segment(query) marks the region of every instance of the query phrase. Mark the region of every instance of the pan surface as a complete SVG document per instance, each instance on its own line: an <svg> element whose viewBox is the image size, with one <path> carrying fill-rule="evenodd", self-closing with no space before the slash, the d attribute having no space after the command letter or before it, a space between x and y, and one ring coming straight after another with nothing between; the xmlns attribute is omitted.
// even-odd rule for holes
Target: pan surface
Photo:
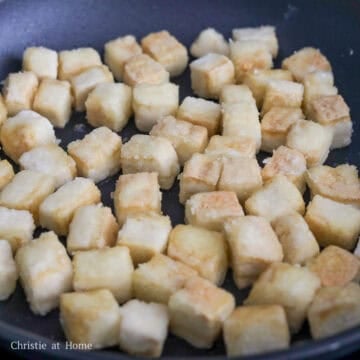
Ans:
<svg viewBox="0 0 360 360"><path fill-rule="evenodd" d="M269 1L245 0L240 1L200 0L131 0L32 0L0 0L0 79L4 79L8 73L21 70L21 54L27 46L41 45L58 50L92 46L102 53L104 42L122 35L133 34L140 38L150 32L166 29L176 36L180 41L189 46L197 34L206 27L214 27L229 38L234 27L256 26L269 24L276 26L280 47L276 67L280 65L282 59L303 46L317 46L329 59L333 67L336 85L350 107L354 126L352 145L344 149L332 151L327 161L330 166L347 162L360 166L360 65L360 1L295 1L273 0ZM34 316L29 309L20 286L8 301L0 303L0 341L3 347L10 350L12 341L39 343L46 347L41 357L92 359L119 359L128 357L115 349L88 353L69 350L61 343L60 350L51 349L51 343L65 340L58 320L58 310L44 317ZM306 326L304 330L296 336L289 351L270 354L253 358L280 359L299 359L319 356L328 359L342 355L360 348L360 327L321 341L311 341ZM165 347L163 357L185 357L194 358L206 356L224 357L225 352L223 343L220 339L210 351L198 350L170 334ZM81 138L92 129L85 121L83 114L74 114L65 129L57 129L56 133L63 147L76 138ZM163 194L163 211L170 216L174 225L183 222L183 207L177 202L178 184ZM98 184L103 194L103 202L111 207L110 194L113 190L117 175ZM189 71L172 81L180 85L180 100L191 93ZM236 290L229 274L223 286L234 293L239 305L247 292ZM124 142L137 132L131 120L128 126L121 132ZM28 358L37 358L39 354L33 351L19 352Z"/></svg>

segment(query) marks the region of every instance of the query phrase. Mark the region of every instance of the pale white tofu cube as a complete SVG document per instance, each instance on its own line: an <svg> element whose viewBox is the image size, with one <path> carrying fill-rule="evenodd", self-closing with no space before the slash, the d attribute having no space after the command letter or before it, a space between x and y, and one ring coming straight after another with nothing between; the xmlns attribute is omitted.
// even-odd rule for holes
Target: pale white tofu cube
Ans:
<svg viewBox="0 0 360 360"><path fill-rule="evenodd" d="M133 293L135 298L148 302L155 302L162 303L167 305L171 295L182 288L188 279L197 275L196 271L179 261L176 261L165 255L159 253L159 254L154 255L150 261L139 265L133 274Z"/></svg>
<svg viewBox="0 0 360 360"><path fill-rule="evenodd" d="M65 50L59 52L59 59L58 78L61 80L70 80L71 77L80 73L92 67L101 65L101 59L99 53L95 49L91 48L77 48L79 49Z"/></svg>
<svg viewBox="0 0 360 360"><path fill-rule="evenodd" d="M34 73L40 79L47 78L56 79L58 72L58 56L57 52L48 48L42 47L27 47L23 54L22 65L24 71L30 71Z"/></svg>
<svg viewBox="0 0 360 360"><path fill-rule="evenodd" d="M148 357L160 357L162 353L164 344L168 334L169 318L168 309L166 305L154 303L146 303L135 299L128 302L120 308L121 319L119 337L119 344L120 348L129 354L137 356Z"/></svg>
<svg viewBox="0 0 360 360"><path fill-rule="evenodd" d="M162 194L159 187L158 178L158 174L154 172L150 173L146 172L141 173L122 175L117 179L114 195L114 203L115 213L119 224L122 225L128 216L139 214L144 214L152 212L161 214L161 206Z"/></svg>
<svg viewBox="0 0 360 360"><path fill-rule="evenodd" d="M124 65L130 58L134 56L142 53L141 46L137 42L135 37L131 35L127 35L108 41L104 46L104 62L107 64L114 76L117 81L121 81L123 78Z"/></svg>
<svg viewBox="0 0 360 360"><path fill-rule="evenodd" d="M14 171L13 167L8 160L0 160L0 191L11 181L15 174Z"/></svg>
<svg viewBox="0 0 360 360"><path fill-rule="evenodd" d="M308 205L305 218L311 230L314 234L320 246L324 247L330 245L335 245L351 251L355 246L360 233L360 210L357 208L350 205L337 202L323 197L319 195L315 195L312 200Z"/></svg>
<svg viewBox="0 0 360 360"><path fill-rule="evenodd" d="M328 156L330 148L332 142L333 134L331 130L315 122L307 120L297 120L291 127L287 135L286 144L287 147L300 151L304 156L307 163L307 167L311 167L320 165L324 163Z"/></svg>
<svg viewBox="0 0 360 360"><path fill-rule="evenodd" d="M228 250L226 241L222 233L190 225L183 225L179 224L170 232L169 242L167 250L167 255L176 260L182 262L197 271L199 275L217 285L221 285L225 278L228 268Z"/></svg>
<svg viewBox="0 0 360 360"><path fill-rule="evenodd" d="M196 95L204 98L217 99L219 98L223 86L235 83L235 71L234 66L230 59L223 55L212 53L210 53L190 63L191 81L192 89Z"/></svg>
<svg viewBox="0 0 360 360"><path fill-rule="evenodd" d="M175 150L170 141L164 138L146 135L136 134L128 142L123 145L121 153L121 163L123 174L142 172L157 172L161 189L169 189L171 188L180 169L177 155Z"/></svg>
<svg viewBox="0 0 360 360"><path fill-rule="evenodd" d="M1 93L0 94L0 128L4 122L7 118L8 113L4 99Z"/></svg>
<svg viewBox="0 0 360 360"><path fill-rule="evenodd" d="M0 301L8 299L15 290L18 277L18 273L15 262L14 260L10 243L6 240L1 239L0 242Z"/></svg>
<svg viewBox="0 0 360 360"><path fill-rule="evenodd" d="M190 50L191 55L198 58L203 56L209 53L214 53L221 54L227 56L229 55L229 46L223 35L217 31L213 28L207 28L202 30L194 41L191 45Z"/></svg>
<svg viewBox="0 0 360 360"><path fill-rule="evenodd" d="M84 178L78 177L73 180L66 183L56 190L57 191L47 197L40 205L39 212L40 225L45 228L55 231L59 235L68 235L69 225L73 217L76 210L80 207L85 205L96 204L100 202L101 195L100 191L96 186L92 180Z"/></svg>
<svg viewBox="0 0 360 360"><path fill-rule="evenodd" d="M109 289L119 303L123 303L132 298L132 276L134 269L128 247L116 246L111 248L97 249L77 252L73 258L73 287L75 291L84 291L104 289Z"/></svg>
<svg viewBox="0 0 360 360"><path fill-rule="evenodd" d="M310 230L308 225L304 219L300 214L294 212L279 217L272 222L272 226L282 246L284 254L284 258L283 261L292 264L299 264L304 265L309 260L319 254L319 246L313 234Z"/></svg>
<svg viewBox="0 0 360 360"><path fill-rule="evenodd" d="M13 116L23 110L30 110L32 106L34 97L38 86L38 80L35 74L32 72L25 71L27 72L12 73L8 75L5 81L3 89L3 93L4 99L7 109L8 116Z"/></svg>
<svg viewBox="0 0 360 360"><path fill-rule="evenodd" d="M259 305L255 306L241 306L235 309L233 313L225 320L223 328L223 334L227 356L242 356L260 354L266 353L272 351L286 349L290 346L290 335L285 312L282 306L276 305Z"/></svg>
<svg viewBox="0 0 360 360"><path fill-rule="evenodd" d="M161 84L169 82L169 72L158 62L152 59L149 55L145 54L139 54L134 56L133 56L125 63L123 71L123 82L132 87L144 83L154 85Z"/></svg>
<svg viewBox="0 0 360 360"><path fill-rule="evenodd" d="M23 110L15 116L7 119L1 128L0 139L1 144L4 151L13 161L17 162L19 158L23 153L28 151L37 146L56 143L55 133L52 125L49 120L35 112L28 110Z"/></svg>
<svg viewBox="0 0 360 360"><path fill-rule="evenodd" d="M233 276L236 286L240 289L244 288L254 283L261 273L273 262L281 262L283 258L283 251L280 243L270 224L265 218L254 216L243 216L226 222L224 227L226 238L230 248L231 258L231 265L233 272Z"/></svg>
<svg viewBox="0 0 360 360"><path fill-rule="evenodd" d="M106 127L102 126L93 130L80 140L76 140L68 144L67 148L69 154L75 161L79 175L84 177L91 178L95 182L99 182L110 176L116 174L120 169L120 165L122 141L121 137Z"/></svg>
<svg viewBox="0 0 360 360"><path fill-rule="evenodd" d="M194 125L186 121L179 120L172 116L167 116L157 121L157 122L150 131L150 135L166 138L171 142L178 156L180 165L182 165L195 153L202 153L206 148L208 141L208 136L207 129L202 126Z"/></svg>
<svg viewBox="0 0 360 360"><path fill-rule="evenodd" d="M185 287L181 289L171 296L169 301L170 325L170 329L173 334L182 338L192 345L198 348L211 348L214 342L221 333L223 323L233 311L235 306L235 300L232 294L223 289L217 287L207 280L197 277L193 277L186 282Z"/></svg>
<svg viewBox="0 0 360 360"><path fill-rule="evenodd" d="M162 84L140 84L134 87L133 92L133 99L132 104L135 117L135 124L138 129L143 132L149 132L151 129L157 122L161 118L168 115L175 115L179 105L179 86L172 83L164 83Z"/></svg>
<svg viewBox="0 0 360 360"><path fill-rule="evenodd" d="M158 253L162 253L166 250L170 233L172 229L171 221L169 217L156 214L140 214L136 215L131 215L126 218L124 223L118 234L117 241L117 245L122 246L126 246L130 251L131 257L135 265L149 261L152 257Z"/></svg>
<svg viewBox="0 0 360 360"><path fill-rule="evenodd" d="M187 96L180 105L177 111L176 117L181 120L187 121L195 125L202 126L207 128L209 137L213 136L219 130L221 118L221 106L213 101Z"/></svg>
<svg viewBox="0 0 360 360"><path fill-rule="evenodd" d="M8 241L14 254L19 248L32 239L35 226L33 218L30 212L25 210L21 210L9 209L5 207L0 207L0 239L4 239Z"/></svg>
<svg viewBox="0 0 360 360"><path fill-rule="evenodd" d="M306 317L308 309L314 297L316 292L321 286L320 280L316 275L306 268L295 265L291 265L286 263L272 263L261 275L252 288L248 297L243 304L248 305L282 305L286 313L291 334L297 333L300 329Z"/></svg>
<svg viewBox="0 0 360 360"><path fill-rule="evenodd" d="M72 101L71 87L69 82L52 79L43 79L41 82L34 99L33 106L33 110L45 117L49 119L53 126L63 128L69 120L71 115Z"/></svg>
<svg viewBox="0 0 360 360"><path fill-rule="evenodd" d="M89 124L95 127L105 126L116 132L121 131L127 124L129 119L132 114L132 91L130 87L124 84L114 83L104 83L96 86L95 89L90 92L85 103L86 111L86 117Z"/></svg>
<svg viewBox="0 0 360 360"><path fill-rule="evenodd" d="M302 215L305 213L305 204L302 195L298 189L288 178L283 175L277 175L270 180L260 189L251 195L245 202L245 209L247 214L262 216L271 221L278 217L294 211Z"/></svg>
<svg viewBox="0 0 360 360"><path fill-rule="evenodd" d="M184 71L187 66L188 60L188 55L186 47L182 44L173 36L167 31L163 30L155 33L151 33L146 36L141 40L141 44L143 51L149 55L155 60L161 64L169 73L171 77L179 76Z"/></svg>
<svg viewBox="0 0 360 360"><path fill-rule="evenodd" d="M121 319L119 306L111 292L105 288L99 290L84 292L75 292L63 294L60 299L60 321L67 340L79 345L90 344L92 349L98 349L118 345L118 335Z"/></svg>
<svg viewBox="0 0 360 360"><path fill-rule="evenodd" d="M31 309L36 314L45 315L50 311L58 307L61 294L70 291L72 287L72 266L71 261L66 252L66 250L54 232L46 232L41 234L39 238L33 240L27 243L18 249L15 258L16 263L19 273L20 281Z"/></svg>
<svg viewBox="0 0 360 360"><path fill-rule="evenodd" d="M241 84L243 85L228 84L223 87L220 95L219 102L222 104L228 103L251 102L255 103L255 100L252 93L250 89L247 85Z"/></svg>
<svg viewBox="0 0 360 360"><path fill-rule="evenodd" d="M96 249L100 249L106 247L110 247L115 244L119 228L110 208L97 205L87 205L79 208L75 211L74 215L69 227L69 233L66 241L67 249L70 254L73 254L79 251L83 251Z"/></svg>

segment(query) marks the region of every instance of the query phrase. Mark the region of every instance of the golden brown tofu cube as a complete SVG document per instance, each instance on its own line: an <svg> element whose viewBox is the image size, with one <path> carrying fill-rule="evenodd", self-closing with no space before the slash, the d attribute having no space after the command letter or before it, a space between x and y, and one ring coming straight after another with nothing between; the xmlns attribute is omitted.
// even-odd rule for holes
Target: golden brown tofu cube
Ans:
<svg viewBox="0 0 360 360"><path fill-rule="evenodd" d="M260 305L256 306L241 306L235 309L233 313L225 320L223 328L223 334L226 347L227 356L237 356L259 354L271 351L285 349L290 346L290 335L285 312L282 306L276 305Z"/></svg>
<svg viewBox="0 0 360 360"><path fill-rule="evenodd" d="M11 181L15 174L12 166L8 160L0 160L0 191Z"/></svg>
<svg viewBox="0 0 360 360"><path fill-rule="evenodd" d="M56 51L43 47L27 47L23 54L22 66L24 71L30 71L34 73L40 79L46 78L55 79L57 78L58 70L58 55Z"/></svg>
<svg viewBox="0 0 360 360"><path fill-rule="evenodd" d="M170 233L167 255L176 260L182 262L197 271L199 275L217 285L221 285L225 278L227 272L228 266L227 245L224 237L222 233L213 231L190 225L177 225Z"/></svg>
<svg viewBox="0 0 360 360"><path fill-rule="evenodd" d="M219 101L221 104L230 103L236 103L244 101L245 102L255 102L255 100L253 96L251 91L247 85L243 85L228 84L223 87L221 92Z"/></svg>
<svg viewBox="0 0 360 360"><path fill-rule="evenodd" d="M265 218L253 216L244 216L226 222L225 227L225 233L230 248L231 258L231 265L233 272L233 276L236 286L240 289L244 288L252 284L265 269L273 262L280 262L283 258L283 251L280 243L270 224Z"/></svg>
<svg viewBox="0 0 360 360"><path fill-rule="evenodd" d="M14 259L11 246L9 242L5 240L0 240L0 301L7 300L15 290L18 277L18 273Z"/></svg>
<svg viewBox="0 0 360 360"><path fill-rule="evenodd" d="M355 246L360 233L360 210L352 206L353 205L344 204L325 198L319 195L315 195L312 200L308 205L305 218L311 230L314 234L320 246L324 247L330 245L335 245L351 251Z"/></svg>
<svg viewBox="0 0 360 360"><path fill-rule="evenodd" d="M198 59L197 59L190 63L191 81L192 90L200 97L212 99L218 99L222 89L225 85L235 83L235 73L234 66L230 59L223 55L210 53Z"/></svg>
<svg viewBox="0 0 360 360"><path fill-rule="evenodd" d="M197 57L201 57L209 53L215 53L224 55L228 57L229 51L229 46L223 35L214 29L212 28L207 28L202 30L192 44L190 48L190 52L192 56Z"/></svg>
<svg viewBox="0 0 360 360"><path fill-rule="evenodd" d="M162 303L167 305L171 295L182 288L188 279L197 275L196 271L190 267L163 254L157 254L152 257L150 261L146 263L140 264L134 272L133 277L133 290L135 298L148 302L153 302Z"/></svg>
<svg viewBox="0 0 360 360"><path fill-rule="evenodd" d="M184 288L178 291L170 297L169 303L170 321L170 329L173 334L182 338L197 348L211 348L215 340L219 336L224 322L232 312L235 306L235 301L233 295L223 289L217 287L207 280L195 277L187 281Z"/></svg>
<svg viewBox="0 0 360 360"><path fill-rule="evenodd" d="M7 118L8 113L7 110L4 99L1 93L0 94L0 128Z"/></svg>

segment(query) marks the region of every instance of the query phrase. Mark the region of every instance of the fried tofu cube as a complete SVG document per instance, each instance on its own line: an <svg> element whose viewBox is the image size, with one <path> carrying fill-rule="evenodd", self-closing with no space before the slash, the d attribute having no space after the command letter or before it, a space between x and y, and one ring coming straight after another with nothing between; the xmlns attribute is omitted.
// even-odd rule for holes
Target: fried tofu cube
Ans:
<svg viewBox="0 0 360 360"><path fill-rule="evenodd" d="M179 198L180 203L185 204L186 201L191 195L202 192L207 192L216 190L222 167L221 161L213 158L215 157L205 154L195 154L185 163L183 171L179 176L180 180L179 187L180 185Z"/></svg>
<svg viewBox="0 0 360 360"><path fill-rule="evenodd" d="M110 176L116 174L120 169L120 165L122 141L121 137L106 127L103 126L93 130L80 140L76 140L68 144L67 148L69 155L73 158L76 163L78 172L80 176L91 178L95 182L99 182Z"/></svg>
<svg viewBox="0 0 360 360"><path fill-rule="evenodd" d="M53 126L63 128L69 120L71 115L72 101L71 87L69 82L52 79L43 79L41 82L34 99L33 106L33 110L45 117L49 119Z"/></svg>
<svg viewBox="0 0 360 360"><path fill-rule="evenodd" d="M20 281L25 292L26 298L33 313L44 316L50 311L58 307L61 294L72 290L72 265L65 248L59 240L55 233L51 231L43 233L36 239L27 243L18 249L15 258L16 263L19 273Z"/></svg>
<svg viewBox="0 0 360 360"><path fill-rule="evenodd" d="M290 71L296 81L302 82L307 74L317 71L331 71L331 66L327 58L317 49L310 47L306 47L294 52L291 56L284 59L282 63L282 68Z"/></svg>
<svg viewBox="0 0 360 360"><path fill-rule="evenodd" d="M123 145L121 155L121 162L123 174L128 174L140 172L157 172L158 174L160 187L163 189L169 189L171 188L180 169L177 155L174 148L169 140L161 137L137 134L132 137L128 142Z"/></svg>
<svg viewBox="0 0 360 360"><path fill-rule="evenodd" d="M305 213L305 204L301 193L295 185L283 175L277 175L264 184L263 188L259 189L248 198L245 203L246 214L262 216L271 221L278 217L294 211L302 215Z"/></svg>
<svg viewBox="0 0 360 360"><path fill-rule="evenodd" d="M230 42L230 58L234 65L235 72L236 82L242 82L246 74L257 69L271 69L273 66L272 55L265 43L254 40L242 40L240 41Z"/></svg>
<svg viewBox="0 0 360 360"><path fill-rule="evenodd" d="M160 357L162 353L163 347L168 334L169 316L168 310L166 305L154 303L147 303L134 299L123 305L120 309L121 318L119 338L119 344L121 349L132 355L146 357Z"/></svg>
<svg viewBox="0 0 360 360"><path fill-rule="evenodd" d="M233 313L225 320L223 328L223 334L227 356L242 356L260 354L271 351L285 349L290 346L290 335L285 312L282 306L276 305L258 305L256 306L241 306L235 309Z"/></svg>
<svg viewBox="0 0 360 360"><path fill-rule="evenodd" d="M18 162L19 156L37 146L55 143L56 141L55 133L52 125L49 120L33 111L25 110L19 113L15 116L7 119L1 128L0 139L1 144L4 151L13 161Z"/></svg>
<svg viewBox="0 0 360 360"><path fill-rule="evenodd" d="M92 67L95 67L101 65L101 59L99 53L95 49L91 48L77 48L79 49L65 50L59 52L59 59L58 78L61 80L70 80L70 78Z"/></svg>
<svg viewBox="0 0 360 360"><path fill-rule="evenodd" d="M324 247L330 245L335 245L343 248L347 250L352 250L355 246L360 233L360 210L352 206L353 205L344 204L325 198L319 195L315 195L312 200L308 205L305 218L311 230L314 234L320 246Z"/></svg>
<svg viewBox="0 0 360 360"><path fill-rule="evenodd" d="M243 304L248 305L282 305L286 313L291 334L297 333L300 329L306 317L307 311L314 297L316 292L320 287L321 283L319 278L312 272L306 268L295 265L291 265L286 263L273 263L262 273L252 288L248 297Z"/></svg>
<svg viewBox="0 0 360 360"><path fill-rule="evenodd" d="M67 235L69 230L69 225L73 217L76 210L80 207L85 205L96 204L100 202L101 195L100 191L96 186L92 180L84 178L78 177L73 180L66 183L56 190L57 191L47 197L40 205L39 212L40 223L42 227L55 231L59 235Z"/></svg>
<svg viewBox="0 0 360 360"><path fill-rule="evenodd" d="M89 94L85 103L86 111L86 117L89 124L95 127L105 126L116 132L121 131L127 124L129 119L132 114L132 91L130 87L124 84L114 83L104 83L96 86Z"/></svg>
<svg viewBox="0 0 360 360"><path fill-rule="evenodd" d="M135 265L149 261L152 257L158 253L162 253L166 250L169 237L172 227L170 218L168 216L164 216L157 214L135 214L127 217L123 225L118 234L117 241L117 245L126 246L130 251L131 257Z"/></svg>
<svg viewBox="0 0 360 360"><path fill-rule="evenodd" d="M224 322L232 312L235 306L235 300L232 294L223 289L217 287L210 282L199 277L193 277L187 281L184 288L179 290L171 296L169 301L170 325L170 329L173 334L182 338L192 345L198 348L211 348L214 342L220 334Z"/></svg>
<svg viewBox="0 0 360 360"><path fill-rule="evenodd" d="M266 87L262 108L262 115L266 114L272 107L289 107L300 108L302 104L304 89L303 85L292 81L284 80L270 80Z"/></svg>
<svg viewBox="0 0 360 360"><path fill-rule="evenodd" d="M360 261L355 255L337 246L329 245L314 259L309 261L307 265L309 269L315 273L320 279L323 286L344 286L355 280L360 268Z"/></svg>
<svg viewBox="0 0 360 360"><path fill-rule="evenodd" d="M154 85L150 84L138 84L133 90L133 100L132 105L134 110L135 120L135 124L138 129L143 132L149 132L151 129L157 122L161 118L168 115L175 115L179 105L179 86L172 83L166 83L162 84L158 84Z"/></svg>
<svg viewBox="0 0 360 360"><path fill-rule="evenodd" d="M287 147L300 151L304 156L307 163L308 168L320 165L324 163L328 156L332 141L333 135L331 130L315 122L307 120L297 120L291 127L287 135L286 144Z"/></svg>
<svg viewBox="0 0 360 360"><path fill-rule="evenodd" d="M173 36L167 31L160 31L155 33L151 33L146 36L141 40L141 44L143 51L149 55L155 60L164 66L164 67L169 73L171 77L179 76L184 71L187 66L188 60L188 55L186 47L182 44Z"/></svg>
<svg viewBox="0 0 360 360"><path fill-rule="evenodd" d="M95 67L90 68L70 78L70 82L72 87L73 95L74 93L75 107L76 111L85 111L85 103L90 92L98 85L104 83L113 83L114 79L112 74L106 65L100 65Z"/></svg>
<svg viewBox="0 0 360 360"><path fill-rule="evenodd" d="M123 303L132 298L132 276L134 269L128 247L117 246L116 247L82 251L77 252L73 258L73 287L75 291L85 291L102 289L102 288L110 290L119 303Z"/></svg>
<svg viewBox="0 0 360 360"><path fill-rule="evenodd" d="M122 175L117 179L114 197L114 203L115 213L119 224L122 225L127 217L132 215L149 213L152 212L161 214L161 204L162 194L159 187L158 178L158 174L154 172L150 173L146 172L141 173Z"/></svg>
<svg viewBox="0 0 360 360"><path fill-rule="evenodd" d="M234 192L230 191L215 191L213 192L205 192L192 195L186 202L185 209L185 222L191 225L205 228L209 230L222 231L224 221L244 215L243 210Z"/></svg>
<svg viewBox="0 0 360 360"><path fill-rule="evenodd" d="M60 321L67 340L77 344L91 344L92 349L97 349L114 346L118 343L118 335L121 318L119 306L111 292L105 288L99 290L84 292L75 292L63 294L60 299Z"/></svg>
<svg viewBox="0 0 360 360"><path fill-rule="evenodd" d="M241 203L243 203L256 191L262 187L261 169L256 159L241 156L223 160L223 165L222 170L218 184L218 189L225 191L233 191L236 195Z"/></svg>
<svg viewBox="0 0 360 360"><path fill-rule="evenodd" d="M176 261L165 255L159 253L154 255L149 262L141 264L136 269L133 274L133 292L135 298L148 302L155 302L162 303L167 305L171 295L182 288L188 279L197 275L196 271L179 261Z"/></svg>
<svg viewBox="0 0 360 360"><path fill-rule="evenodd" d="M254 216L243 216L226 222L224 227L227 240L230 248L231 258L231 265L233 272L233 276L236 286L240 289L244 288L252 284L265 269L273 262L281 262L283 258L283 251L280 243L270 224L265 218Z"/></svg>
<svg viewBox="0 0 360 360"><path fill-rule="evenodd" d="M8 160L0 160L0 191L11 181L15 174L12 166Z"/></svg>
<svg viewBox="0 0 360 360"><path fill-rule="evenodd" d="M55 144L45 145L36 147L22 154L19 160L19 163L22 169L36 171L54 177L56 189L72 179L76 176L76 164L72 158L59 146Z"/></svg>
<svg viewBox="0 0 360 360"><path fill-rule="evenodd" d="M58 70L58 55L56 51L43 47L27 47L23 54L23 58L22 65L24 71L30 71L34 73L40 79L46 78L55 79L57 78Z"/></svg>
<svg viewBox="0 0 360 360"><path fill-rule="evenodd" d="M234 66L230 59L223 55L212 53L210 53L197 59L190 63L191 79L191 87L195 94L203 98L218 99L224 86L228 84L233 84L235 81L235 73Z"/></svg>
<svg viewBox="0 0 360 360"><path fill-rule="evenodd" d="M4 99L1 93L0 94L0 128L7 118L8 113L7 110Z"/></svg>
<svg viewBox="0 0 360 360"><path fill-rule="evenodd" d="M158 62L152 59L149 55L145 54L139 54L134 56L133 56L125 63L123 71L123 82L128 85L132 87L143 83L153 85L163 84L169 82L170 73Z"/></svg>
<svg viewBox="0 0 360 360"><path fill-rule="evenodd" d="M177 111L176 117L181 120L187 121L195 125L202 126L207 128L209 137L210 137L217 133L220 126L221 116L221 106L213 101L187 96L180 105Z"/></svg>
<svg viewBox="0 0 360 360"><path fill-rule="evenodd" d="M7 109L8 116L13 116L23 110L30 110L32 106L34 97L38 86L38 80L35 74L27 71L25 72L13 73L9 74L5 81L3 89L3 93L4 99Z"/></svg>
<svg viewBox="0 0 360 360"><path fill-rule="evenodd" d="M292 264L297 264L304 265L309 260L318 255L320 250L317 242L313 234L310 230L308 225L304 219L300 214L294 212L279 217L272 222L272 226L282 246L284 257L283 261Z"/></svg>
<svg viewBox="0 0 360 360"><path fill-rule="evenodd" d="M331 149L334 149L348 146L351 142L352 131L353 131L351 118L350 117L350 110L341 95L328 95L318 97L311 101L311 105L309 113L309 118L329 128L333 131L333 141L332 139Z"/></svg>
<svg viewBox="0 0 360 360"><path fill-rule="evenodd" d="M194 125L186 121L179 120L172 116L166 116L158 121L153 127L150 132L150 135L166 138L171 142L178 156L179 162L182 166L194 153L202 153L206 148L208 141L207 129L202 126Z"/></svg>
<svg viewBox="0 0 360 360"><path fill-rule="evenodd" d="M101 249L105 247L110 247L115 244L119 228L110 208L97 205L88 205L78 208L75 212L69 227L69 232L66 243L67 243L67 249L70 254L73 254L79 251L84 251L88 250Z"/></svg>
<svg viewBox="0 0 360 360"><path fill-rule="evenodd" d="M222 233L190 225L177 225L170 233L167 255L175 260L180 261L197 271L199 275L217 285L221 285L225 278L228 267L227 245L224 237Z"/></svg>
<svg viewBox="0 0 360 360"><path fill-rule="evenodd" d="M288 107L279 107L275 106L270 109L263 117L261 123L261 135L262 141L261 146L261 150L267 152L271 152L286 143L287 135L292 125L299 119L304 119L304 116L300 108Z"/></svg>
<svg viewBox="0 0 360 360"><path fill-rule="evenodd" d="M190 52L192 56L197 58L205 55L209 53L213 53L220 54L227 56L229 55L229 46L223 35L217 31L213 28L207 28L202 30L194 41L190 47Z"/></svg>
<svg viewBox="0 0 360 360"><path fill-rule="evenodd" d="M275 27L271 26L258 26L260 27L237 28L232 30L232 36L234 41L245 41L249 40L254 41L265 44L268 49L271 53L273 58L277 57L279 47L278 42L277 35L276 37Z"/></svg>
<svg viewBox="0 0 360 360"><path fill-rule="evenodd" d="M18 273L15 262L13 256L11 246L9 242L5 240L0 240L0 301L4 301L4 300L8 299L15 290L18 277Z"/></svg>
<svg viewBox="0 0 360 360"><path fill-rule="evenodd" d="M28 211L22 210L9 209L5 207L0 207L0 238L8 241L14 254L19 248L32 239L35 226L32 214Z"/></svg>
<svg viewBox="0 0 360 360"><path fill-rule="evenodd" d="M306 181L312 196L320 195L342 203L354 205L360 207L360 185L358 172L355 166L347 164L343 164L336 167L325 166L325 165L314 167L308 170L306 174Z"/></svg>
<svg viewBox="0 0 360 360"><path fill-rule="evenodd" d="M318 290L308 311L308 320L312 337L316 339L328 337L356 326L360 324L360 306L359 302L360 292L360 288L358 284L354 283L350 283L345 286L324 287Z"/></svg>
<svg viewBox="0 0 360 360"><path fill-rule="evenodd" d="M262 178L265 183L278 175L283 175L294 184L298 188L301 193L304 193L306 186L305 182L306 166L306 162L305 158L302 153L298 151L284 146L280 146L274 151L272 156L264 161L265 165L261 172Z"/></svg>
<svg viewBox="0 0 360 360"><path fill-rule="evenodd" d="M3 189L0 194L0 206L4 206L12 209L21 210L28 210L33 216L36 223L39 221L39 207L43 200L55 190L55 180L52 176L44 174L40 172L29 170L24 170L17 173L7 185Z"/></svg>
<svg viewBox="0 0 360 360"><path fill-rule="evenodd" d="M255 100L253 96L251 91L247 85L243 85L228 84L223 87L220 95L220 99L219 100L221 104L229 103L250 102L255 102Z"/></svg>
<svg viewBox="0 0 360 360"><path fill-rule="evenodd" d="M107 64L114 76L117 81L121 81L123 78L124 65L132 56L138 55L142 53L142 48L137 42L135 37L131 35L127 35L108 41L104 46L104 60L105 64Z"/></svg>

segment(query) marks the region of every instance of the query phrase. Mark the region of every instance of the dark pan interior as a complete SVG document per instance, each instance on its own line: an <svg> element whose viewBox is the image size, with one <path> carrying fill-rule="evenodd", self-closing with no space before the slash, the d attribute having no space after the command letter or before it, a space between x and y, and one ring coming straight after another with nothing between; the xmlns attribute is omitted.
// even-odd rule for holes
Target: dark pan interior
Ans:
<svg viewBox="0 0 360 360"><path fill-rule="evenodd" d="M140 38L147 33L164 29L168 30L188 46L203 28L211 26L222 32L226 37L230 37L232 28L270 24L276 26L280 44L280 51L276 66L280 64L282 59L301 47L312 46L320 48L329 59L333 67L337 87L351 108L354 130L351 147L331 152L326 164L335 165L346 162L360 166L360 83L360 1L294 1L274 0L268 1L246 0L242 1L198 0L187 1L163 0L57 0L0 0L0 79L4 79L9 72L19 71L21 67L21 56L24 49L31 45L42 45L58 50L87 46L91 46L102 52L104 42L121 35L133 34ZM64 337L58 319L58 310L42 318L33 315L26 304L22 290L18 287L14 295L7 301L0 304L0 341L9 350L11 340L63 341ZM360 347L360 328L351 330L338 336L317 342L308 341L309 334L306 327L294 340L294 345L289 352L273 353L262 358L294 359L318 356L335 357ZM198 350L170 335L165 346L164 357L174 357L220 356L224 354L224 346L220 339L210 351ZM84 120L84 114L74 114L66 128L56 130L57 135L64 147L72 140L82 137L92 129ZM117 359L127 357L113 348L104 352L82 353L70 351L51 350L49 342L45 354L64 358L76 357L80 358ZM178 187L177 183L170 191L163 192L163 212L171 216L173 224L183 223L183 208L177 201ZM117 175L98 184L103 192L103 202L111 207L110 194L113 190ZM191 94L189 75L189 71L173 81L181 86L180 99ZM239 305L247 292L236 290L229 273L224 286L235 294ZM131 120L128 126L121 132L124 142L137 132ZM23 352L26 357L39 357L35 352Z"/></svg>

